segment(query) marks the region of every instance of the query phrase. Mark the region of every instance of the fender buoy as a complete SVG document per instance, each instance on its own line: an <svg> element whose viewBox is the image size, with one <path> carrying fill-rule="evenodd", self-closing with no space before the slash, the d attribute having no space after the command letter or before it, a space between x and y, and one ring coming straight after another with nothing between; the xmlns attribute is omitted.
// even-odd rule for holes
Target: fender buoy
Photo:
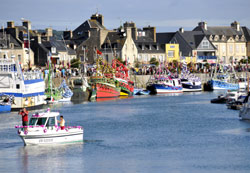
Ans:
<svg viewBox="0 0 250 173"><path fill-rule="evenodd" d="M42 130L44 131L45 134L47 131L47 129Z"/></svg>

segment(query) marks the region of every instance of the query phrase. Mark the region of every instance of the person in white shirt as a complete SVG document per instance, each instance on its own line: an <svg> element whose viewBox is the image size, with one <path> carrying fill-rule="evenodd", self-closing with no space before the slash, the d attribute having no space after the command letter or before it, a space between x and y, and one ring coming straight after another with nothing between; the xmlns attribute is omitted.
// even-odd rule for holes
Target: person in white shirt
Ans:
<svg viewBox="0 0 250 173"><path fill-rule="evenodd" d="M60 120L57 122L60 124L61 130L64 130L65 128L65 119L64 121L63 116L60 116Z"/></svg>

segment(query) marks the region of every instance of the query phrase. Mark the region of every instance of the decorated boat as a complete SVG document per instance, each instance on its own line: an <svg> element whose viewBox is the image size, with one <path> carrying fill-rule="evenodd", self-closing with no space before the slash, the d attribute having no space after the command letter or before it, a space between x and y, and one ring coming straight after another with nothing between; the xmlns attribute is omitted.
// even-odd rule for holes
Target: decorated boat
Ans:
<svg viewBox="0 0 250 173"><path fill-rule="evenodd" d="M47 103L52 104L58 102L58 100L62 99L62 92L57 88L53 85L52 76L53 70L52 72L53 68L52 70L51 60L49 60L48 64L49 72L48 76L47 87L45 91L46 99Z"/></svg>
<svg viewBox="0 0 250 173"><path fill-rule="evenodd" d="M180 80L176 75L175 77L172 73L164 74L165 73L161 70L161 66L157 71L155 75L151 76L147 84L147 90L151 91L150 92L150 94L156 94L173 93L181 93L183 92L183 88Z"/></svg>
<svg viewBox="0 0 250 173"><path fill-rule="evenodd" d="M70 101L72 96L73 96L73 93L69 87L67 86L66 81L65 79L64 79L61 84L59 88L59 90L62 90L62 98L57 101L62 102L68 102Z"/></svg>
<svg viewBox="0 0 250 173"><path fill-rule="evenodd" d="M63 130L62 128L58 126L58 122L57 117L59 117L61 113L57 112L50 112L50 108L45 112L33 114L31 118L30 117L29 125L27 126L15 126L15 128L18 128L18 134L21 138L23 141L25 145L44 145L59 144L63 144L74 143L83 142L83 136L84 132L83 127L79 126L66 126Z"/></svg>
<svg viewBox="0 0 250 173"><path fill-rule="evenodd" d="M182 66L181 80L181 83L183 88L183 92L187 92L202 91L202 87L201 86L202 84L200 78L190 73L190 72L187 67L186 63L184 62Z"/></svg>
<svg viewBox="0 0 250 173"><path fill-rule="evenodd" d="M105 65L100 57L97 61L97 64L96 71L95 75L90 77L90 85L92 89L91 93L95 95L93 97L91 94L90 98L96 97L96 99L101 98L112 98L119 97L120 95L121 87L120 89L119 83L115 78L113 69L106 63Z"/></svg>
<svg viewBox="0 0 250 173"><path fill-rule="evenodd" d="M22 71L21 65L16 61L15 63L14 59L0 59L0 77L1 81L0 83L1 93L5 94L6 95L13 95L14 97L14 103L16 104L12 104L11 108L12 110L16 110L24 108L24 107L29 109L38 107L42 107L45 103L46 105L45 98L45 84L44 82L42 73L38 71L26 71L28 72Z"/></svg>
<svg viewBox="0 0 250 173"><path fill-rule="evenodd" d="M134 88L134 84L133 81L131 81L128 74L128 70L127 67L118 60L117 59L113 59L112 62L112 68L115 69L115 78L119 83L120 88L121 86L121 90L120 95L123 96L129 96L133 95Z"/></svg>

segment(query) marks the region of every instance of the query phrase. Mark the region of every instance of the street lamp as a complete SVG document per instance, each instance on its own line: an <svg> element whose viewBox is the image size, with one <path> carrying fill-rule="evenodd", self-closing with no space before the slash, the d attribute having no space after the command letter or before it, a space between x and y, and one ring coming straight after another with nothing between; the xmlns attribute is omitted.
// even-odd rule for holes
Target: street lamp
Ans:
<svg viewBox="0 0 250 173"><path fill-rule="evenodd" d="M28 65L30 69L30 62L31 64L30 59L30 39L29 28L27 25L27 33L28 39L27 37L28 41ZM23 22L27 22L29 20L24 19L26 18L21 18L22 23Z"/></svg>

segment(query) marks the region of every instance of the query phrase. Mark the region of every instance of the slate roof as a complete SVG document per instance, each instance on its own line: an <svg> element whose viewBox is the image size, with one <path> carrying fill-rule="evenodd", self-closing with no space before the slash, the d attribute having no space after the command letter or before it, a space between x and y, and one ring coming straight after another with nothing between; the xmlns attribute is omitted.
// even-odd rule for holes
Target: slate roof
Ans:
<svg viewBox="0 0 250 173"><path fill-rule="evenodd" d="M105 39L105 40L102 46L101 45L102 49L104 49L109 50L106 48L110 48L110 43L112 46L113 48L115 44L115 48L118 49L122 49L123 46L126 40L126 38L123 34L125 33L123 32L109 32Z"/></svg>
<svg viewBox="0 0 250 173"><path fill-rule="evenodd" d="M165 33L156 33L156 37L157 43L164 44L169 43L176 33L177 32L169 32Z"/></svg>
<svg viewBox="0 0 250 173"><path fill-rule="evenodd" d="M53 36L52 38L51 36L49 41L42 41L43 46L48 49L49 49L50 51L51 47L55 47L57 51L58 54L58 51L62 51L66 52L67 51L69 55L73 55L77 53L72 49L69 47L68 46L66 50L66 46L63 41L64 40L56 40Z"/></svg>
<svg viewBox="0 0 250 173"><path fill-rule="evenodd" d="M13 37L9 34L6 35L6 39L5 37L4 39L5 35L5 34L2 33L4 32L0 32L0 49L1 47L8 48L9 48L9 45L7 45L8 43L8 38L10 39L9 42L14 44L14 48L22 48L22 45Z"/></svg>
<svg viewBox="0 0 250 173"><path fill-rule="evenodd" d="M219 40L217 40L221 42L222 40L221 41L222 36L225 36L227 39L224 40L225 42L231 37L235 38L237 35L240 37L238 41L241 42L241 36L245 35L244 34L242 27L240 27L240 31L238 31L230 26L214 26L210 27L208 26L206 31L203 27L198 26L192 30L195 31L202 31L205 35L210 36L210 35L214 36L217 35L219 36Z"/></svg>
<svg viewBox="0 0 250 173"><path fill-rule="evenodd" d="M73 31L73 39L81 39L86 40L88 36L88 32L91 28L106 29L106 28L97 21L92 19L88 19Z"/></svg>
<svg viewBox="0 0 250 173"><path fill-rule="evenodd" d="M243 32L247 41L250 41L250 30L246 27L242 27Z"/></svg>
<svg viewBox="0 0 250 173"><path fill-rule="evenodd" d="M156 43L150 43L140 42L142 43L138 43L136 44L138 52L139 53L163 53L164 55L165 51L161 46ZM158 45L158 49L157 51L157 47Z"/></svg>
<svg viewBox="0 0 250 173"><path fill-rule="evenodd" d="M186 42L192 49L196 49L199 45L205 36L201 31L184 31L183 33L178 31L178 32Z"/></svg>

